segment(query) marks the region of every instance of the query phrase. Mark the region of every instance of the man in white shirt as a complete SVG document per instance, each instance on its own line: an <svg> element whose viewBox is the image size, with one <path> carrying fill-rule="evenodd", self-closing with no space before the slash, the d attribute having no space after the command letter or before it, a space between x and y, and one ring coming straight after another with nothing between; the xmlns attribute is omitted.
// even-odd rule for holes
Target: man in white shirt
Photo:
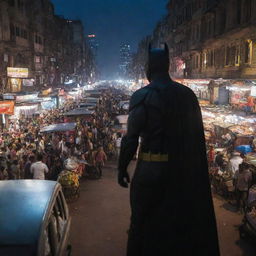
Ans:
<svg viewBox="0 0 256 256"><path fill-rule="evenodd" d="M38 154L37 157L37 162L36 162L32 164L30 169L33 176L33 179L44 180L45 180L45 174L48 173L49 169L48 169L47 165L42 162L43 158L42 154Z"/></svg>
<svg viewBox="0 0 256 256"><path fill-rule="evenodd" d="M229 162L229 171L231 171L233 177L235 174L237 170L238 172L239 166L243 161L242 157L241 157L239 152L234 152L233 151L232 156Z"/></svg>

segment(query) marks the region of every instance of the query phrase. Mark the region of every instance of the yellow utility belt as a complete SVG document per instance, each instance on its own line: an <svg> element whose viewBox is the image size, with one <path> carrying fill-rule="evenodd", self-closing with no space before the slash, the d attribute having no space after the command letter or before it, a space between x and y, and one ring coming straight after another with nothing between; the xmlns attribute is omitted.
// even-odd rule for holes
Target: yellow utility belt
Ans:
<svg viewBox="0 0 256 256"><path fill-rule="evenodd" d="M139 160L150 162L168 162L169 159L169 155L167 154L155 154L148 152L150 153L145 153L141 152L139 155Z"/></svg>

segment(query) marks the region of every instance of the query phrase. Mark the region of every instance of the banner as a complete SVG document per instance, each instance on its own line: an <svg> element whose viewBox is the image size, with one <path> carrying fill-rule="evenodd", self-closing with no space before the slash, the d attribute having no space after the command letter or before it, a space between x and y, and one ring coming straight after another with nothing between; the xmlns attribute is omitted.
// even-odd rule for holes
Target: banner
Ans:
<svg viewBox="0 0 256 256"><path fill-rule="evenodd" d="M7 67L7 76L11 78L27 78L28 76L28 68L19 68Z"/></svg>
<svg viewBox="0 0 256 256"><path fill-rule="evenodd" d="M14 113L14 101L0 101L0 114L2 114L13 115Z"/></svg>

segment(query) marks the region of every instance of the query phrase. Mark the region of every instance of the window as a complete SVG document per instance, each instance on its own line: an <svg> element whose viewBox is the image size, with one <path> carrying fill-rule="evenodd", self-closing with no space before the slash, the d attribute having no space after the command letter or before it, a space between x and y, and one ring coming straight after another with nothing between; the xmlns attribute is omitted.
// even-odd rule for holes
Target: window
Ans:
<svg viewBox="0 0 256 256"><path fill-rule="evenodd" d="M196 29L196 39L200 39L200 24L197 24Z"/></svg>
<svg viewBox="0 0 256 256"><path fill-rule="evenodd" d="M245 0L244 5L244 12L245 22L249 22L251 19L252 4L251 0Z"/></svg>
<svg viewBox="0 0 256 256"><path fill-rule="evenodd" d="M42 45L43 43L42 37L37 35L35 35L35 43L38 44Z"/></svg>
<svg viewBox="0 0 256 256"><path fill-rule="evenodd" d="M242 0L237 0L237 5L236 3L237 9L237 24L241 24L241 16L242 4Z"/></svg>
<svg viewBox="0 0 256 256"><path fill-rule="evenodd" d="M196 68L199 68L199 56L197 54L196 59Z"/></svg>
<svg viewBox="0 0 256 256"><path fill-rule="evenodd" d="M16 36L20 36L21 35L20 30L20 28L19 27L15 27L15 32Z"/></svg>
<svg viewBox="0 0 256 256"><path fill-rule="evenodd" d="M210 67L214 66L214 50L212 50L211 49L210 54L209 66L212 66Z"/></svg>
<svg viewBox="0 0 256 256"><path fill-rule="evenodd" d="M25 39L29 38L28 37L28 34L26 30L24 29L20 29L21 35L20 36Z"/></svg>
<svg viewBox="0 0 256 256"><path fill-rule="evenodd" d="M205 51L203 54L203 67L206 68L207 62L207 54Z"/></svg>
<svg viewBox="0 0 256 256"><path fill-rule="evenodd" d="M236 54L236 47L234 44L231 48L231 54L230 52L231 56L229 57L231 57L230 64L231 66L235 66Z"/></svg>
<svg viewBox="0 0 256 256"><path fill-rule="evenodd" d="M19 8L22 12L24 9L24 4L23 0L17 0L18 10Z"/></svg>
<svg viewBox="0 0 256 256"><path fill-rule="evenodd" d="M235 61L235 65L238 66L240 65L240 60L241 58L240 53L241 52L240 48L241 50L240 45L237 45L236 48Z"/></svg>
<svg viewBox="0 0 256 256"><path fill-rule="evenodd" d="M15 36L15 28L13 24L10 24L10 33L12 40Z"/></svg>
<svg viewBox="0 0 256 256"><path fill-rule="evenodd" d="M41 56L35 56L35 63L41 63Z"/></svg>
<svg viewBox="0 0 256 256"><path fill-rule="evenodd" d="M225 65L228 66L230 62L230 47L228 46L226 47L225 58Z"/></svg>
<svg viewBox="0 0 256 256"><path fill-rule="evenodd" d="M247 40L245 43L245 63L249 63L251 62L252 48L252 42L251 40Z"/></svg>
<svg viewBox="0 0 256 256"><path fill-rule="evenodd" d="M8 54L4 54L3 56L4 58L4 62L8 62L9 60Z"/></svg>

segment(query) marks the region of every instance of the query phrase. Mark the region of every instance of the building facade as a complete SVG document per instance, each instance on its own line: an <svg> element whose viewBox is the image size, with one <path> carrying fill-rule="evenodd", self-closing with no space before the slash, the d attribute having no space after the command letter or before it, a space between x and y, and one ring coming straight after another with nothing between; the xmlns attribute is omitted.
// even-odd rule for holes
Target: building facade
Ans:
<svg viewBox="0 0 256 256"><path fill-rule="evenodd" d="M68 20L54 14L54 7L50 0L2 0L0 3L0 88L1 92L8 92L29 91L51 86L59 86L71 77L80 83L86 82L89 76L89 71L86 72L86 58L88 58L84 34L84 29L83 24L79 21L72 21Z"/></svg>
<svg viewBox="0 0 256 256"><path fill-rule="evenodd" d="M171 0L168 5L168 9L169 13L168 18L168 33L166 33L165 38L169 45L171 60L170 72L173 77L200 78L256 79L256 0L228 0L224 1L218 0Z"/></svg>

